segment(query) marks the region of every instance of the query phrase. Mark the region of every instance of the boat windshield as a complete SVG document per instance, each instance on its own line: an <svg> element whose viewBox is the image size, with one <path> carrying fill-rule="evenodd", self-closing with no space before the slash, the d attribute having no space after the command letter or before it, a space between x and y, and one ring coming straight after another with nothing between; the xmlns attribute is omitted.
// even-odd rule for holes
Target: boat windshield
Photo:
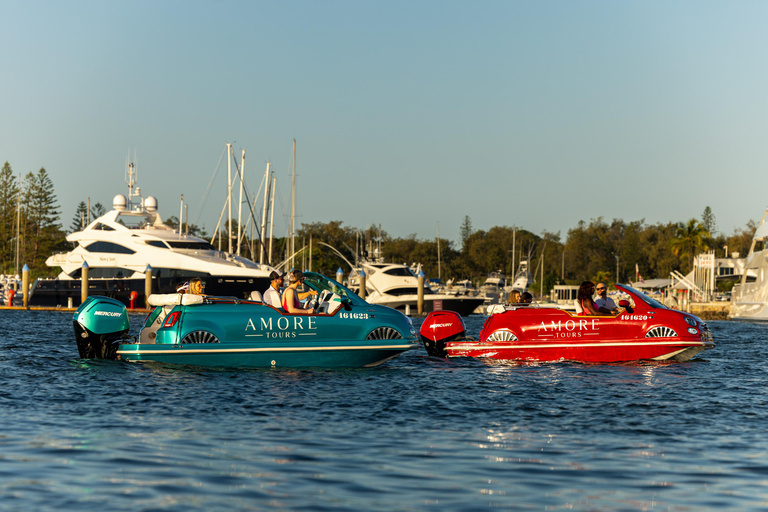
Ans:
<svg viewBox="0 0 768 512"><path fill-rule="evenodd" d="M319 292L326 290L330 292L335 293L343 299L346 298L350 300L353 305L366 305L365 301L352 291L334 280L314 272L304 272L305 280L305 284Z"/></svg>
<svg viewBox="0 0 768 512"><path fill-rule="evenodd" d="M633 295L639 298L651 307L657 309L670 309L665 306L657 301L651 298L644 293L638 290L626 285L618 285L620 289L625 290L629 292Z"/></svg>
<svg viewBox="0 0 768 512"><path fill-rule="evenodd" d="M129 212L121 212L115 219L116 222L130 229L142 229L153 224L154 215L151 216L143 213Z"/></svg>

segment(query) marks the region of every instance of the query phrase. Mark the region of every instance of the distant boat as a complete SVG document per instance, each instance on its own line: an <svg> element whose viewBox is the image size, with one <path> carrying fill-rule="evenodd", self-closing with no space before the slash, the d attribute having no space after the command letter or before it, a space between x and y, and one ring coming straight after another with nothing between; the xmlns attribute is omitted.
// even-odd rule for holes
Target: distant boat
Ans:
<svg viewBox="0 0 768 512"><path fill-rule="evenodd" d="M409 310L415 314L418 306L418 278L415 272L409 267L403 264L363 261L353 269L349 276L350 287L360 294L360 270L364 271L366 278L366 293L365 300L370 303L387 306L402 311ZM434 292L426 285L423 291L423 307L425 312L444 310L454 311L463 316L473 313L476 308L483 304L484 298L471 296L440 293Z"/></svg>
<svg viewBox="0 0 768 512"><path fill-rule="evenodd" d="M114 197L112 210L93 221L82 230L69 234L66 239L76 245L72 251L52 255L46 261L47 266L61 268L61 273L55 279L37 279L33 285L29 302L35 305L58 306L78 305L81 298L81 272L85 262L89 270L89 295L102 295L115 298L128 306L132 292L143 298L145 294L145 271L149 264L152 274L152 293L174 293L177 285L195 277L203 279L208 294L244 298L252 292L265 290L269 285L269 275L273 268L230 253L217 250L206 240L186 235L164 224L157 210L158 204L153 196L142 198L135 184L133 163L128 170L129 198L121 194Z"/></svg>
<svg viewBox="0 0 768 512"><path fill-rule="evenodd" d="M729 318L736 320L759 321L768 321L768 226L766 222L767 208L755 232L749 252L745 259L744 270L739 283L733 287L731 296Z"/></svg>

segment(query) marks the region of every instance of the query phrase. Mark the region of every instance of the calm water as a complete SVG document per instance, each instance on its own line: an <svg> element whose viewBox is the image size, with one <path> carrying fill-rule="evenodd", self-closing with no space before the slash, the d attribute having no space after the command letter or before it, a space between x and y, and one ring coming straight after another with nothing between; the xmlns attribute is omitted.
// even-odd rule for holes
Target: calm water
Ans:
<svg viewBox="0 0 768 512"><path fill-rule="evenodd" d="M351 371L220 370L79 360L73 337L71 314L0 310L0 510L169 510L180 511L245 510L476 510L495 508L519 510L765 510L768 506L768 369L765 356L768 326L710 321L718 348L689 363L612 365L549 364L536 366L432 359L420 350L407 353L377 368ZM468 319L469 334L478 335L483 317Z"/></svg>

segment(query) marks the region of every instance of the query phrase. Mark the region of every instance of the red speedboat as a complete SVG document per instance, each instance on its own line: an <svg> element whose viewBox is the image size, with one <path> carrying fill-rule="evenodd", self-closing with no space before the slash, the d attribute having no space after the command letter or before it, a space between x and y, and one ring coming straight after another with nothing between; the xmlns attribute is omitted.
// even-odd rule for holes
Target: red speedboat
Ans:
<svg viewBox="0 0 768 512"><path fill-rule="evenodd" d="M465 326L460 316L450 311L433 312L428 315L419 331L428 354L440 357L485 357L494 359L543 362L556 361L569 361L602 363L644 360L667 360L686 361L703 351L714 347L712 334L704 322L693 315L668 308L629 286L616 285L617 289L630 296L630 300L620 300L619 313L614 316L581 316L555 308L538 307L534 304L525 307L501 306L485 322L477 341L465 337Z"/></svg>

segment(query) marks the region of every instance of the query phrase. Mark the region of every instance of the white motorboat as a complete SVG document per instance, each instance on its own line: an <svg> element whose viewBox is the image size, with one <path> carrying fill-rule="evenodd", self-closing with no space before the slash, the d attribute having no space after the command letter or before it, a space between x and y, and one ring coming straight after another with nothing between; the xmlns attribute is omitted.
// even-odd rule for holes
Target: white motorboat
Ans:
<svg viewBox="0 0 768 512"><path fill-rule="evenodd" d="M244 298L252 292L265 290L269 285L268 277L273 268L230 253L217 250L206 240L184 234L164 224L157 210L157 200L151 196L142 198L134 179L133 163L128 171L129 198L121 194L115 196L112 210L93 221L82 230L69 234L66 239L76 245L72 251L52 255L45 262L50 267L60 267L62 272L54 279L38 279L33 285L29 300L32 305L69 306L80 304L81 294L81 277L84 264L88 267L89 295L106 295L129 305L132 291L141 299L137 304L144 304L146 270L149 264L152 275L152 293L173 293L178 284L195 277L201 278L205 283L207 294Z"/></svg>
<svg viewBox="0 0 768 512"><path fill-rule="evenodd" d="M349 276L350 288L360 294L360 271L364 270L366 278L366 293L365 300L370 303L387 306L402 311L409 311L416 313L418 305L418 278L416 273L406 265L380 262L363 261L353 269ZM484 298L462 295L435 293L427 286L425 281L423 293L423 308L425 312L444 310L454 311L463 316L473 313L475 309L483 303Z"/></svg>
<svg viewBox="0 0 768 512"><path fill-rule="evenodd" d="M745 259L744 270L739 283L735 285L732 290L729 315L729 319L752 321L768 321L768 224L766 220L767 209L754 235L750 250Z"/></svg>

